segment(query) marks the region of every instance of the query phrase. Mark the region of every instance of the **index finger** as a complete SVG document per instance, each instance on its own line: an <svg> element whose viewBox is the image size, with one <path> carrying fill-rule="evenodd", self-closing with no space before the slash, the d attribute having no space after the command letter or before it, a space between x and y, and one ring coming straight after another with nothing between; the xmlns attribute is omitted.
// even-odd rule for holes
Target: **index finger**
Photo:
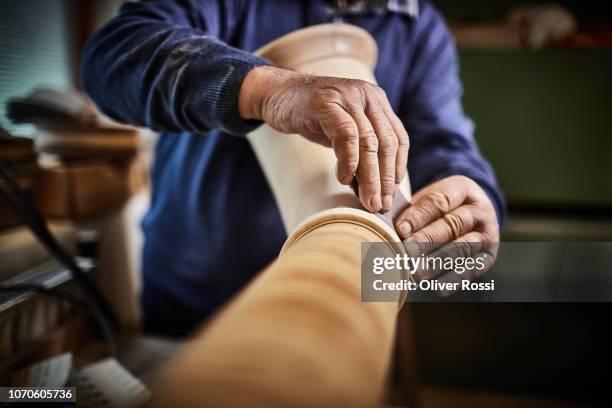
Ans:
<svg viewBox="0 0 612 408"><path fill-rule="evenodd" d="M396 228L403 240L411 234L421 229L462 205L467 198L467 190L462 188L453 188L453 186L442 186L422 195L415 195L416 200L396 218L395 222Z"/></svg>
<svg viewBox="0 0 612 408"><path fill-rule="evenodd" d="M382 207L381 192L381 184L378 159L378 150L379 146L377 136L368 118L363 110L357 109L350 112L359 130L359 162L356 176L359 183L359 195L362 203L369 211L376 212L380 211Z"/></svg>

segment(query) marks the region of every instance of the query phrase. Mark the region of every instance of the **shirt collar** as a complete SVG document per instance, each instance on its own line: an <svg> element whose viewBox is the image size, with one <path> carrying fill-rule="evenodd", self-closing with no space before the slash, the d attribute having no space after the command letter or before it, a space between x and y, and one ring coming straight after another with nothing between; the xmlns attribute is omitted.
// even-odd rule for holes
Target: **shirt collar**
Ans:
<svg viewBox="0 0 612 408"><path fill-rule="evenodd" d="M387 3L387 10L397 13L404 14L413 18L417 17L419 13L419 5L418 0L389 0Z"/></svg>
<svg viewBox="0 0 612 408"><path fill-rule="evenodd" d="M419 11L419 4L418 0L381 0L377 2L355 1L349 2L345 0L327 0L328 4L331 4L327 8L329 14L335 17L343 17L365 15L372 14L377 15L386 12L390 12L405 15L414 18L418 17Z"/></svg>

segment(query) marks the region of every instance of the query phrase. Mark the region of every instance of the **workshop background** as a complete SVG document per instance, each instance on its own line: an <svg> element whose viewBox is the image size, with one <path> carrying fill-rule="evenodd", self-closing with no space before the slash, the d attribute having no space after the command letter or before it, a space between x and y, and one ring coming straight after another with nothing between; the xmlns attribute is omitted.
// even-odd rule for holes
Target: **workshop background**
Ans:
<svg viewBox="0 0 612 408"><path fill-rule="evenodd" d="M562 1L476 0L470 1L434 0L453 30L459 51L464 93L464 108L475 122L477 139L483 153L493 165L508 201L509 217L502 241L612 242L612 14L604 1ZM73 91L79 88L79 54L88 35L116 12L120 0L3 0L0 7L0 159L7 160L61 241L85 256L93 235L98 246L100 285L120 312L123 323L137 328L138 313L132 300L138 290L139 249L141 244L138 220L147 207L147 169L156 137L149 132L118 126L96 117L89 104ZM412 313L416 339L416 385L426 406L461 401L470 406L502 403L532 406L610 402L603 375L611 358L610 335L601 330L610 324L611 303L471 304L413 304ZM0 282L12 282L23 272L48 268L48 256L0 199ZM63 306L44 322L33 322L31 332L21 327L19 336L9 331L16 313L0 293L0 369L31 358L32 338L39 342L51 329L63 339L73 315ZM58 129L57 123L70 123L70 131Z"/></svg>

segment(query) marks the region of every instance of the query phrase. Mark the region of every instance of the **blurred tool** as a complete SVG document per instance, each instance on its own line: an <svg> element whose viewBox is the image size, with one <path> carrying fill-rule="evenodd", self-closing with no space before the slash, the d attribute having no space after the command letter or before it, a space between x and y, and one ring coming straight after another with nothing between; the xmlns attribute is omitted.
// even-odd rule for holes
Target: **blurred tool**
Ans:
<svg viewBox="0 0 612 408"><path fill-rule="evenodd" d="M561 41L566 38L576 30L577 26L577 21L568 9L556 4L546 4L544 5L527 5L516 8L509 15L509 19L510 23L519 29L521 39L523 44L530 49L540 49L550 44Z"/></svg>
<svg viewBox="0 0 612 408"><path fill-rule="evenodd" d="M24 97L11 99L8 104L8 116L16 123L26 123L35 125L37 130L34 145L39 157L40 170L37 175L35 194L38 208L45 216L55 218L82 219L103 215L120 207L136 192L145 185L146 171L138 153L141 144L139 131L132 127L119 125L100 115L86 96L76 91L68 90L37 89Z"/></svg>

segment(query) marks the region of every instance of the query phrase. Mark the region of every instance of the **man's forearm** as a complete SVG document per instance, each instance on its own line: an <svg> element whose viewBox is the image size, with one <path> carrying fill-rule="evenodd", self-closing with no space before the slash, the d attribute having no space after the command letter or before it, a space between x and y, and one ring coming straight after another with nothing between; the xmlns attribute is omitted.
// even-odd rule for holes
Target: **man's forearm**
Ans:
<svg viewBox="0 0 612 408"><path fill-rule="evenodd" d="M265 65L267 61L231 47L217 39L203 27L193 27L186 16L190 10L182 10L178 2L130 3L123 6L120 14L97 32L88 43L84 53L82 76L85 89L103 112L120 121L150 128L157 131L186 131L202 133L217 128L236 134L246 133L254 128L257 124L242 120L238 111L238 94L245 75L256 66Z"/></svg>

